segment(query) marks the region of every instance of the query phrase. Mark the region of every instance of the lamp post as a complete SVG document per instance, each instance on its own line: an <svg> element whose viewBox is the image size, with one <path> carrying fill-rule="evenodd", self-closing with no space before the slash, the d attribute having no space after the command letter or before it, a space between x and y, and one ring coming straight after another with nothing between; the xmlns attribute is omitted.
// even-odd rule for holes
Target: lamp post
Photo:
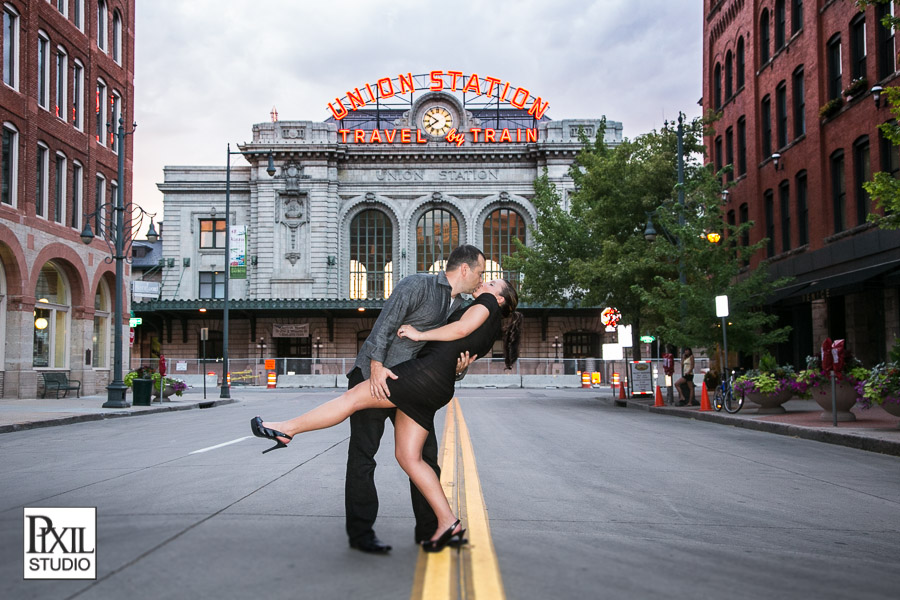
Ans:
<svg viewBox="0 0 900 600"><path fill-rule="evenodd" d="M722 373L723 379L727 376L728 364L727 338L726 327L727 327L726 318L729 314L728 299L728 295L722 295L715 298L716 310L716 315L722 319L723 345L724 356Z"/></svg>
<svg viewBox="0 0 900 600"><path fill-rule="evenodd" d="M559 337L558 336L554 336L554 342L550 345L554 348L555 354L555 362L559 363L559 349L561 345L559 341Z"/></svg>
<svg viewBox="0 0 900 600"><path fill-rule="evenodd" d="M124 268L125 254L133 239L135 230L139 230L145 214L150 217L150 226L147 232L147 240L155 243L158 239L158 235L153 225L154 214L149 213L139 206L129 202L128 207L133 213L136 208L139 212L140 216L137 226L132 225L127 246L125 242L124 215L126 208L124 201L124 191L125 187L124 174L125 136L133 133L137 123L133 123L131 131L125 132L124 119L120 117L116 133L118 153L117 178L117 193L114 203L106 203L95 207L95 212L85 215L85 226L80 236L83 243L90 244L95 237L90 226L91 217L102 215L104 210L111 206L115 214L115 231L108 230L109 235L103 237L113 255L104 259L108 263L114 260L116 264L115 275L114 316L114 354L112 380L107 387L107 400L101 407L106 408L126 408L130 405L124 400L127 389L123 380L123 348L122 335L123 305L122 290L124 282ZM106 125L111 129L111 124Z"/></svg>
<svg viewBox="0 0 900 600"><path fill-rule="evenodd" d="M232 155L254 156L262 154L268 154L267 174L272 178L276 172L272 152L248 151L231 151L229 142L227 148L226 173L225 231L225 258L223 300L223 361L222 384L219 398L230 398L230 386L228 380L229 315L229 296L230 264L230 177Z"/></svg>

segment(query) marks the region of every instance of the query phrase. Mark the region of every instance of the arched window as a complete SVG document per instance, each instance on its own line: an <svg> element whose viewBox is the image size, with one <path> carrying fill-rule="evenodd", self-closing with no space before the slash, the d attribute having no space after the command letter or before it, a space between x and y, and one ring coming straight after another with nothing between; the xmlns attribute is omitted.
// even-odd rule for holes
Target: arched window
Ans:
<svg viewBox="0 0 900 600"><path fill-rule="evenodd" d="M435 273L445 268L446 261L453 249L459 245L459 226L457 220L450 211L442 209L434 209L425 213L419 218L416 229L416 272L423 273Z"/></svg>
<svg viewBox="0 0 900 600"><path fill-rule="evenodd" d="M370 209L360 213L353 218L350 227L350 273L350 299L383 299L389 297L392 290L393 227L387 215L380 210Z"/></svg>
<svg viewBox="0 0 900 600"><path fill-rule="evenodd" d="M12 123L4 122L2 129L2 154L0 154L0 202L15 207L17 203L18 157L19 133L17 129Z"/></svg>
<svg viewBox="0 0 900 600"><path fill-rule="evenodd" d="M111 321L110 316L110 293L106 282L101 280L96 293L94 305L95 311L93 323L92 345L92 367L97 368L109 368L109 346Z"/></svg>
<svg viewBox="0 0 900 600"><path fill-rule="evenodd" d="M19 41L19 14L12 6L5 4L3 8L2 51L2 60L3 82L13 89L18 90L19 84L19 56L20 52Z"/></svg>
<svg viewBox="0 0 900 600"><path fill-rule="evenodd" d="M736 54L736 89L740 90L744 86L745 80L745 46L743 36L738 39Z"/></svg>
<svg viewBox="0 0 900 600"><path fill-rule="evenodd" d="M512 282L519 281L519 273L503 269L503 257L514 255L517 251L514 240L518 239L523 245L526 241L526 224L524 219L514 210L507 208L499 208L490 213L484 222L483 231L483 249L486 259L486 267L483 278L487 281L495 279L507 279Z"/></svg>
<svg viewBox="0 0 900 600"><path fill-rule="evenodd" d="M786 24L787 18L785 0L775 0L774 19L774 26L775 30L774 35L775 47L776 51L784 47L786 40Z"/></svg>
<svg viewBox="0 0 900 600"><path fill-rule="evenodd" d="M122 18L117 8L113 13L112 46L112 57L116 63L121 64L122 60Z"/></svg>
<svg viewBox="0 0 900 600"><path fill-rule="evenodd" d="M34 312L33 367L67 368L67 364L69 299L68 285L62 273L52 262L48 262L41 269L35 290L36 301Z"/></svg>
<svg viewBox="0 0 900 600"><path fill-rule="evenodd" d="M791 0L791 33L794 34L798 32L802 28L803 16L803 0Z"/></svg>
<svg viewBox="0 0 900 600"><path fill-rule="evenodd" d="M830 163L833 209L834 231L836 233L844 230L846 225L845 208L846 187L844 169L844 151L839 149L830 156Z"/></svg>
<svg viewBox="0 0 900 600"><path fill-rule="evenodd" d="M795 202L796 209L798 233L798 244L801 246L808 244L808 227L807 174L805 170L798 173L795 178L796 184L795 188L796 204Z"/></svg>
<svg viewBox="0 0 900 600"><path fill-rule="evenodd" d="M714 106L716 110L720 109L722 104L722 71L721 66L718 62L714 68Z"/></svg>
<svg viewBox="0 0 900 600"><path fill-rule="evenodd" d="M760 19L759 26L759 41L760 65L767 63L770 59L770 21L768 9L763 9Z"/></svg>
<svg viewBox="0 0 900 600"><path fill-rule="evenodd" d="M97 7L97 27L96 31L97 37L97 44L99 48L105 52L107 49L107 23L108 19L107 10L107 5L105 0L98 0Z"/></svg>
<svg viewBox="0 0 900 600"><path fill-rule="evenodd" d="M732 52L729 50L726 55L725 64L725 91L724 91L726 100L731 98L734 92L733 81L733 59Z"/></svg>
<svg viewBox="0 0 900 600"><path fill-rule="evenodd" d="M863 184L872 178L870 159L869 138L864 135L855 141L853 147L854 190L855 194L857 224L862 225L866 223L868 214L870 209L870 198L868 192L863 188Z"/></svg>

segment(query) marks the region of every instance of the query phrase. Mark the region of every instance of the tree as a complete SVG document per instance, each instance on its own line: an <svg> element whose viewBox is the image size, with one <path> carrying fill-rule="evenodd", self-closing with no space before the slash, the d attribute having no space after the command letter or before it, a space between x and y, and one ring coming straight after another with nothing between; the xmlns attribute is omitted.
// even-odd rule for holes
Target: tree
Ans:
<svg viewBox="0 0 900 600"><path fill-rule="evenodd" d="M874 175L873 180L862 184L865 190L875 202L876 207L883 211L883 214L872 213L868 215L867 221L875 223L882 229L900 229L900 181L889 173L879 172ZM900 118L900 88L894 87L888 87L882 91L882 95L887 101L894 116ZM878 126L886 138L894 145L900 145L900 126L894 121ZM900 25L900 17L892 16L889 11L881 20L881 25L896 30ZM871 4L887 4L893 0L855 0L862 12Z"/></svg>
<svg viewBox="0 0 900 600"><path fill-rule="evenodd" d="M763 333L776 319L750 307L760 306L772 284L765 284L766 269L744 274L748 283L733 281L739 273L738 255L753 253L759 246L743 248L723 243L711 244L698 236L705 230L722 231L721 182L700 161L703 149L703 122L697 119L688 125L685 137L685 208L672 199L676 192L677 131L668 127L627 140L613 149L603 143L604 123L593 141L583 139L584 146L569 170L575 184L569 212L563 209L558 192L545 173L535 181L537 220L530 247L521 246L510 263L523 274L523 296L529 300L554 305L616 306L626 322L631 323L635 358L640 358L639 335L648 332L660 334L666 342L698 346L712 345L718 340L713 296L724 293L735 294L733 314L744 326L734 332L734 348L750 351L784 338L785 331ZM649 215L672 239L650 243L643 237ZM679 264L685 273L686 286L679 282ZM679 211L687 224L678 226Z"/></svg>

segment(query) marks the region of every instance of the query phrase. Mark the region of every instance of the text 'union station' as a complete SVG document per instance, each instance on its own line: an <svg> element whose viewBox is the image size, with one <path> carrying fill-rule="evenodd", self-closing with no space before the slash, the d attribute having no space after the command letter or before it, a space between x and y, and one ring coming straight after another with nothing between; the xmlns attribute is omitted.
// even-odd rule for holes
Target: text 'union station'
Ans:
<svg viewBox="0 0 900 600"><path fill-rule="evenodd" d="M278 371L340 370L340 361L329 367L328 360L355 356L395 283L411 273L438 271L453 248L466 242L482 249L487 257L487 278L520 279L503 261L516 252L515 240L530 244L535 215L533 181L546 171L566 206L574 186L568 172L585 136L614 145L621 143L622 123L606 121L606 131L599 131L602 119L551 119L544 109L529 111L538 100L529 90L494 77L478 77L446 71L379 80L332 102L325 121L279 120L273 108L271 120L252 125L252 141L238 145L249 165L238 158L230 173L231 258L224 256L226 167L167 166L159 187L164 194L165 223L161 241L151 248L145 278L160 281L160 298L134 303L132 309L144 321L136 330L134 354L149 360L162 350L166 356L199 357L201 328L208 329L207 357L221 356L224 269L231 264L229 358L232 373L254 368L259 358L320 359L319 363L278 361ZM603 329L597 310L524 306L523 357L598 357ZM266 172L270 155L275 165L274 176ZM443 85L434 89L436 73Z"/></svg>

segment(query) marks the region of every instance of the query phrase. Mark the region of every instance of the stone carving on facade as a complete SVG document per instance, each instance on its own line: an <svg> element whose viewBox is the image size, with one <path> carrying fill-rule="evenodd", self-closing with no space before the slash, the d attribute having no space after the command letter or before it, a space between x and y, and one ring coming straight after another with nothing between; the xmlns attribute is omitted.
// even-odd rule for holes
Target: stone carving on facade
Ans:
<svg viewBox="0 0 900 600"><path fill-rule="evenodd" d="M294 267L301 256L301 229L309 222L308 205L308 189L301 188L301 182L310 179L310 176L304 174L302 166L292 162L284 165L282 169L280 178L284 180L284 189L277 191L277 202L275 219L282 227L282 245L287 251L284 256Z"/></svg>

